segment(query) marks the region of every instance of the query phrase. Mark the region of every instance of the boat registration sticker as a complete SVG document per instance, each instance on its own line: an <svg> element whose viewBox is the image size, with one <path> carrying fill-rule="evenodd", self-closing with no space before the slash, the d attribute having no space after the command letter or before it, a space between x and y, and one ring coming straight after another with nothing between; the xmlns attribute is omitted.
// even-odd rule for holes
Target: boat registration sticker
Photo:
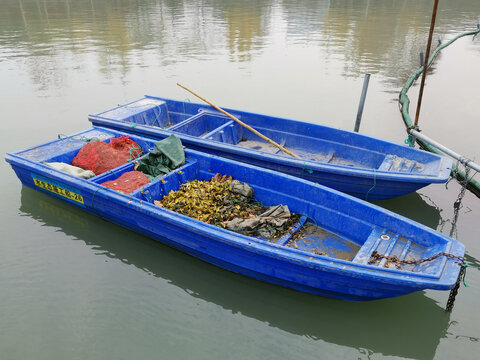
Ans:
<svg viewBox="0 0 480 360"><path fill-rule="evenodd" d="M77 203L84 204L83 196L76 192L71 189L66 188L62 183L62 185L51 180L46 179L37 175L32 175L33 181L36 186L55 194L73 201Z"/></svg>

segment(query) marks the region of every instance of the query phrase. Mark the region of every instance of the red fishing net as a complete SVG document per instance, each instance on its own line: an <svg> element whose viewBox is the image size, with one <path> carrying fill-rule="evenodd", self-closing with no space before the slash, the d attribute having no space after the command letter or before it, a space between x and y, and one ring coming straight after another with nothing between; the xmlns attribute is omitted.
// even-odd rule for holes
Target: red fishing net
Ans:
<svg viewBox="0 0 480 360"><path fill-rule="evenodd" d="M139 145L127 136L120 136L122 137L109 139L111 140L109 144L99 141L90 142L83 146L77 155L72 161L72 165L79 167L86 170L91 170L97 175L101 174L107 171L117 167L125 163L138 157L143 152Z"/></svg>
<svg viewBox="0 0 480 360"><path fill-rule="evenodd" d="M137 171L131 171L125 173L115 180L105 182L100 185L102 185L117 191L123 192L128 194L143 186L149 182L149 180L147 176L141 172Z"/></svg>

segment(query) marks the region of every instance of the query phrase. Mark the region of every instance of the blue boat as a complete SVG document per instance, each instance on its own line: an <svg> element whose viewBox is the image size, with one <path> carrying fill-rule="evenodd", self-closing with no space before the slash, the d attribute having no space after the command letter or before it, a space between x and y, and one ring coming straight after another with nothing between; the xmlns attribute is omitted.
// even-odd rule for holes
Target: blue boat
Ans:
<svg viewBox="0 0 480 360"><path fill-rule="evenodd" d="M442 183L448 180L452 163L451 159L416 149L352 132L314 124L230 109L225 109L243 122L297 155L300 160L288 155L222 113L207 105L146 96L145 97L121 106L89 116L89 120L95 125L107 127L157 139L165 138L173 133L179 137L185 145L192 149L259 166L303 178L352 195L365 200L379 200L391 198L413 192L432 183Z"/></svg>
<svg viewBox="0 0 480 360"><path fill-rule="evenodd" d="M132 161L87 180L47 167L46 162L70 162L89 138L105 141L127 134L123 132L98 127L83 132L24 150L6 155L6 161L10 163L23 185L57 198L120 225L178 249L219 267L258 279L309 293L343 299L359 301L393 297L427 289L448 290L454 286L459 275L461 258L464 254L464 246L459 242L420 224L374 205L312 182L248 164L242 164L213 155L185 149L186 161L184 165L129 194L118 192L100 185L106 181L113 180L136 167ZM301 215L300 220L284 235L275 241L245 235L203 222L153 204L189 180L210 180L217 173L227 175L250 185L254 189L255 199L267 206L285 204L294 213ZM147 153L155 147L153 140L141 136L129 135ZM309 225L312 229L297 238L294 234ZM394 257L406 263L392 263Z"/></svg>

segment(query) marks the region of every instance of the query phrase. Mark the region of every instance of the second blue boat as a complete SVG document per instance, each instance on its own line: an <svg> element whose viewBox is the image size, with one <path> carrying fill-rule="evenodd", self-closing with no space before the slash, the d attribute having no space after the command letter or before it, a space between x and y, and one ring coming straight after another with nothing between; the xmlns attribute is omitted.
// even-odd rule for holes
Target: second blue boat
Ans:
<svg viewBox="0 0 480 360"><path fill-rule="evenodd" d="M452 164L450 159L420 150L352 132L304 122L230 109L225 109L240 120L297 155L300 159L288 155L220 112L207 105L148 96L143 98L88 117L94 125L108 127L161 140L173 133L189 148L278 171L316 182L366 200L378 200L391 198L410 193L430 184L447 182Z"/></svg>

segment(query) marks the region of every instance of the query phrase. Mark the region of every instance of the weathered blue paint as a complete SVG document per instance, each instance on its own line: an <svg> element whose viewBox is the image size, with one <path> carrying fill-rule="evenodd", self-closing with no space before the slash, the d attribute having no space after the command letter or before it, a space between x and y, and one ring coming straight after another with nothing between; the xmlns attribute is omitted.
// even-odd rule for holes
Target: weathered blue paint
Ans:
<svg viewBox="0 0 480 360"><path fill-rule="evenodd" d="M206 105L147 96L136 101L88 117L93 124L159 139L163 138L175 133L189 148L285 173L316 182L363 199L372 200L386 199L413 192L429 184L447 182L453 160L420 150L352 132L314 124L235 110L225 109L241 120L298 155L302 159L296 159L283 153L234 121ZM249 142L255 142L256 148L244 147Z"/></svg>
<svg viewBox="0 0 480 360"><path fill-rule="evenodd" d="M89 138L107 139L125 134L121 132L96 127L76 135L10 154L6 158L24 185L58 198L120 225L143 234L220 267L262 280L314 294L359 301L398 296L425 289L448 290L455 284L460 268L454 259L443 257L418 265L412 265L402 270L386 268L381 264L367 264L373 250L385 254L396 255L400 258L417 259L444 252L463 257L465 247L457 241L413 221L371 204L320 185L292 176L187 149L185 165L129 195L122 194L99 185L104 181L112 179L133 168L134 164L130 163L88 180L80 179L47 167L43 161L70 161ZM292 212L301 214L323 228L327 235L316 243L330 256L316 255L309 246L299 243L298 248L238 234L153 205L153 200L160 200L164 194L177 189L181 184L194 179L207 180L217 173L228 174L252 186L257 199L267 205L283 204L288 206ZM51 191L35 184L33 178L40 178L58 187L79 193L83 203L58 196ZM335 256L349 244L360 248L351 260L345 260ZM154 147L152 140L132 135L146 153Z"/></svg>

